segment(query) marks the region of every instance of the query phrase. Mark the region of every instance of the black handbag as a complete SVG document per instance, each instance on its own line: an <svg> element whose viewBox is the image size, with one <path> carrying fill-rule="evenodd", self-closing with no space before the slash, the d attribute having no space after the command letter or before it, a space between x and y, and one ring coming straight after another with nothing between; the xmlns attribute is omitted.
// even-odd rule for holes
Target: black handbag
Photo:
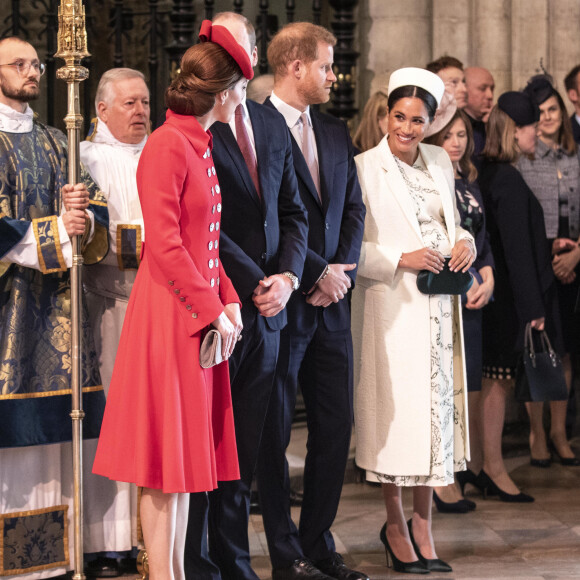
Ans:
<svg viewBox="0 0 580 580"><path fill-rule="evenodd" d="M444 266L442 271L436 274L428 270L420 270L417 276L417 287L421 293L429 295L439 294L458 295L463 294L469 290L473 283L473 278L469 272L452 272L449 268L450 257L444 258Z"/></svg>
<svg viewBox="0 0 580 580"><path fill-rule="evenodd" d="M536 350L531 326L529 322L525 329L524 351L516 369L515 394L516 400L524 402L534 402L568 400L568 393L561 359L553 349L545 331L536 331L536 335L539 339L540 350Z"/></svg>

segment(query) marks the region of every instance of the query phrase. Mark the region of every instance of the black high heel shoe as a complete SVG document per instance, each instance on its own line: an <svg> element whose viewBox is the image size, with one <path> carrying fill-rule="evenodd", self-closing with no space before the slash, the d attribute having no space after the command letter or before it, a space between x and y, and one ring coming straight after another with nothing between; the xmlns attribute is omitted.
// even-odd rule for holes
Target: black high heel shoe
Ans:
<svg viewBox="0 0 580 580"><path fill-rule="evenodd" d="M452 572L452 567L448 564L442 560L438 558L434 559L428 559L423 557L415 541L414 536L412 530L412 517L407 523L408 528L411 542L420 562L431 572Z"/></svg>
<svg viewBox="0 0 580 580"><path fill-rule="evenodd" d="M560 462L564 466L580 466L580 459L574 456L570 458L566 457L562 457L558 452L554 443L551 439L551 445L552 451L556 457Z"/></svg>
<svg viewBox="0 0 580 580"><path fill-rule="evenodd" d="M475 508L475 503L468 500L462 499L455 502L446 502L441 499L437 494L435 490L433 490L433 498L435 505L437 509L440 513L466 513L470 510ZM474 507L472 509L470 506L471 503Z"/></svg>
<svg viewBox="0 0 580 580"><path fill-rule="evenodd" d="M384 546L386 551L387 567L391 567L397 572L415 574L427 574L430 572L425 565L420 559L412 562L402 562L395 556L388 542L386 535L386 521L380 532L380 539Z"/></svg>
<svg viewBox="0 0 580 580"><path fill-rule="evenodd" d="M549 468L552 462L551 457L543 459L538 459L531 457L530 458L530 465L535 467L542 468Z"/></svg>
<svg viewBox="0 0 580 580"><path fill-rule="evenodd" d="M512 503L526 503L535 502L534 497L521 492L517 494L510 494L500 489L494 481L487 475L483 469L482 469L477 477L479 481L480 486L483 490L483 495L485 500L490 495L498 495L501 501Z"/></svg>
<svg viewBox="0 0 580 580"><path fill-rule="evenodd" d="M555 452L557 457L562 465L565 466L580 466L580 459L576 457L569 458L560 456L557 452Z"/></svg>
<svg viewBox="0 0 580 580"><path fill-rule="evenodd" d="M478 476L474 472L469 469L457 472L454 474L456 480L459 484L461 491L462 495L465 495L465 487L468 483L472 485L481 491L483 491L479 484Z"/></svg>

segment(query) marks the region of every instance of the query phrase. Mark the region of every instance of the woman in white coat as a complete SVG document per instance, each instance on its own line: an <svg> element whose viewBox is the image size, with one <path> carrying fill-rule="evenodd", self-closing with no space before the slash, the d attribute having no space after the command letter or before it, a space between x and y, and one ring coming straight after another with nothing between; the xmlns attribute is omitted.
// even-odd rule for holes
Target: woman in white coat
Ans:
<svg viewBox="0 0 580 580"><path fill-rule="evenodd" d="M468 451L467 410L460 305L455 295L424 295L417 289L417 273L425 269L438 274L444 268L444 256L450 256L449 269L466 272L476 256L472 235L460 228L455 201L453 169L447 154L442 148L420 144L444 93L444 83L438 76L423 69L405 68L391 74L388 92L388 133L378 146L355 158L367 212L364 238L353 300L353 329L359 366L355 393L356 459L358 465L367 471L367 479L381 482L388 519L379 535L396 571L413 573L450 572L452 567L437 558L431 532L431 510L432 488L453 482L453 472L464 469ZM402 486L413 486L413 516L406 525L401 500Z"/></svg>

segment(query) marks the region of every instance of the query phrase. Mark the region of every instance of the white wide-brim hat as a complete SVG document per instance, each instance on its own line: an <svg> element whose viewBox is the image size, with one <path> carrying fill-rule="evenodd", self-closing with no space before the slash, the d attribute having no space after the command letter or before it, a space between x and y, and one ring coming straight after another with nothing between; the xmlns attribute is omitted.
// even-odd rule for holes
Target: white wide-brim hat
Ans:
<svg viewBox="0 0 580 580"><path fill-rule="evenodd" d="M396 70L392 73L389 80L388 91L389 96L397 88L405 86L414 86L421 87L432 95L437 102L438 107L445 91L445 86L443 80L437 75L425 69L414 67L407 67Z"/></svg>

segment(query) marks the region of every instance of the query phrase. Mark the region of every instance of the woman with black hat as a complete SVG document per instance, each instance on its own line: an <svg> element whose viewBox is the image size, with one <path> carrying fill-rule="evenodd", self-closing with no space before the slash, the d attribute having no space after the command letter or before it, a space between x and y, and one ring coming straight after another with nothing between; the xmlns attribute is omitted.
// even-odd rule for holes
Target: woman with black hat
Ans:
<svg viewBox="0 0 580 580"><path fill-rule="evenodd" d="M534 329L543 330L545 326L557 351L561 343L554 275L552 270L550 248L546 237L542 207L514 165L522 154L533 155L536 145L539 110L528 94L510 91L501 95L489 118L483 164L479 183L483 195L489 234L496 268L495 300L484 310L483 325L483 344L484 380L482 388L484 444L484 464L476 482L486 495L498 495L500 500L508 502L531 502L534 498L521 492L507 473L501 453L501 437L504 419L506 395L514 377L519 352L523 347L524 326L529 322Z"/></svg>
<svg viewBox="0 0 580 580"><path fill-rule="evenodd" d="M522 156L518 161L517 167L543 208L546 231L552 250L552 266L555 273L565 352L563 360L568 389L572 382L572 366L570 354L580 352L580 314L575 312L575 305L580 287L580 248L578 244L580 236L580 163L570 121L562 98L545 75L539 75L531 79L524 91L531 96L540 108L539 139L534 157ZM567 439L565 429L567 401L551 401L550 406L551 415L550 438L562 465L580 466L580 460L575 457ZM530 403L526 405L529 414L531 430L530 435L531 464L538 467L549 467L551 459L543 423L543 403Z"/></svg>

